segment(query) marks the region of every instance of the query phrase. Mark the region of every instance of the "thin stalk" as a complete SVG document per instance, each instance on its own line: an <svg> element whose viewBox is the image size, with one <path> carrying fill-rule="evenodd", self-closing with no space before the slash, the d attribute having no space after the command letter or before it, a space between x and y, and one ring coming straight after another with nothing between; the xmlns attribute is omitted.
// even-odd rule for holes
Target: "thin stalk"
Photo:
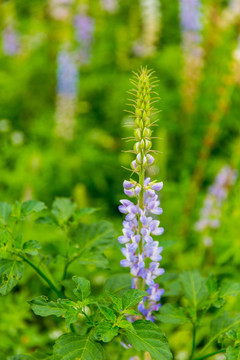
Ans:
<svg viewBox="0 0 240 360"><path fill-rule="evenodd" d="M192 345L192 349L191 353L190 360L194 359L193 358L194 353L196 344L196 326L194 323L193 328L193 336Z"/></svg>
<svg viewBox="0 0 240 360"><path fill-rule="evenodd" d="M143 164L141 164L141 167L139 175L139 183L141 187L141 190L139 194L139 208L142 209L144 208L144 172ZM139 251L142 255L143 251L143 240L141 234L142 225L140 221L140 214L139 217L139 233L141 237L141 239L139 243ZM141 278L139 278L139 289L144 290L144 280ZM143 158L143 153L142 155L142 160Z"/></svg>
<svg viewBox="0 0 240 360"><path fill-rule="evenodd" d="M55 287L55 286L49 278L33 263L31 261L20 254L17 254L20 258L34 269L42 279L46 280L45 281L49 286L57 295L59 297L63 296L62 295L62 292Z"/></svg>
<svg viewBox="0 0 240 360"><path fill-rule="evenodd" d="M223 349L216 351L206 355L192 359L195 360L202 360L215 355L216 354L222 353L226 352L226 349Z"/></svg>

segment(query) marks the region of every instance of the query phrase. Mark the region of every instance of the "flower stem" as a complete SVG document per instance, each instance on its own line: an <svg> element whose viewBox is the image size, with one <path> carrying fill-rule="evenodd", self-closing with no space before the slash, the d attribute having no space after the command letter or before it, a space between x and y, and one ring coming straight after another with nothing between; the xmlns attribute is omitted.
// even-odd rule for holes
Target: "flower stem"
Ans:
<svg viewBox="0 0 240 360"><path fill-rule="evenodd" d="M62 292L55 287L55 286L49 278L33 263L28 259L20 254L17 254L20 258L34 269L42 279L46 280L45 281L49 286L57 295L59 297L63 296L62 295Z"/></svg>
<svg viewBox="0 0 240 360"><path fill-rule="evenodd" d="M139 195L139 208L143 210L144 206L144 169L142 165L141 168L139 175L139 183L141 187L141 189ZM139 243L139 253L142 254L143 252L143 240L141 234L142 224L140 220L140 215L139 218L139 234L141 237L141 239ZM140 290L144 290L144 281L140 276L139 281L139 288Z"/></svg>

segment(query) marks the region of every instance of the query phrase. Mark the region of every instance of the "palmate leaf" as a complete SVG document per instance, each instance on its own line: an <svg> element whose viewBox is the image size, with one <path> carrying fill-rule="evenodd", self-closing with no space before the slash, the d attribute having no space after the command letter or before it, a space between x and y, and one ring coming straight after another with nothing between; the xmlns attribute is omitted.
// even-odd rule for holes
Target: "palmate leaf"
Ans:
<svg viewBox="0 0 240 360"><path fill-rule="evenodd" d="M160 308L160 312L156 316L157 319L164 323L174 324L179 325L177 324L182 324L190 322L190 320L186 315L183 308L179 306L171 304L165 304Z"/></svg>
<svg viewBox="0 0 240 360"><path fill-rule="evenodd" d="M205 306L206 302L208 298L208 290L206 285L206 281L200 274L197 270L192 270L194 271L187 271L183 272L180 276L180 279L184 293L184 294L188 300L190 305L191 306L196 310L200 309Z"/></svg>
<svg viewBox="0 0 240 360"><path fill-rule="evenodd" d="M0 294L5 295L7 295L22 277L24 268L24 264L22 262L14 260L4 259L0 259Z"/></svg>
<svg viewBox="0 0 240 360"><path fill-rule="evenodd" d="M103 360L104 356L103 349L101 345L95 341L91 340L91 334L88 334L88 336L82 336L75 334L70 333L60 336L56 342L53 349L53 354L60 357L58 359L65 360Z"/></svg>
<svg viewBox="0 0 240 360"><path fill-rule="evenodd" d="M150 321L142 320L137 320L132 324L135 331L133 331L130 329L126 330L126 334L129 341L137 351L148 351L151 356L153 360L172 360L172 355L169 348L168 343L166 338L161 331L155 324Z"/></svg>

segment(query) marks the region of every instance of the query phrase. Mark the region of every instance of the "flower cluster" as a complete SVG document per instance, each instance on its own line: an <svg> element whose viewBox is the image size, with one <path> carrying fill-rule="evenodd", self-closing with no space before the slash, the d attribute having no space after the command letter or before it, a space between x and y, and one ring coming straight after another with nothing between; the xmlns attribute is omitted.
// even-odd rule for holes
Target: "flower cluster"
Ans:
<svg viewBox="0 0 240 360"><path fill-rule="evenodd" d="M206 246L210 246L212 244L212 240L208 233L211 229L215 229L220 226L221 210L224 202L227 198L229 192L231 188L234 184L237 178L237 172L228 165L225 165L220 171L216 177L214 182L212 186L210 186L209 190L204 202L203 208L201 209L199 221L195 225L195 229L199 232L203 232L205 235L203 240Z"/></svg>
<svg viewBox="0 0 240 360"><path fill-rule="evenodd" d="M201 7L200 0L180 0L180 17L182 33L182 43L184 60L183 83L183 101L186 112L192 112L194 108L195 98L196 100L198 86L201 74L203 63L203 49L201 45L202 39L201 32L202 28L201 15Z"/></svg>
<svg viewBox="0 0 240 360"><path fill-rule="evenodd" d="M159 35L161 27L161 17L160 0L140 0L140 6L142 18L142 35L140 39L134 44L134 51L137 56L144 57L153 55L156 49L156 45L159 39Z"/></svg>
<svg viewBox="0 0 240 360"><path fill-rule="evenodd" d="M2 45L3 53L8 56L15 56L19 51L20 47L19 40L19 36L12 24L10 24L4 28L2 34Z"/></svg>
<svg viewBox="0 0 240 360"><path fill-rule="evenodd" d="M138 307L140 312L149 320L154 320L152 312L158 310L160 306L159 301L164 291L159 286L154 280L165 272L158 266L162 258L161 253L163 249L154 237L162 234L164 230L160 225L160 222L154 218L163 213L157 193L164 187L162 182L151 181L149 177L145 178L145 171L154 161L154 157L150 154L152 145L151 140L151 129L150 114L153 109L150 95L153 85L151 81L151 74L146 69L142 69L141 73L137 75L138 82L137 87L137 97L135 109L135 122L136 128L134 132L136 142L134 146L134 152L137 158L131 162L132 171L139 176L138 182L132 179L123 181L124 194L137 201L126 199L120 201L119 211L125 215L125 219L123 222L123 235L118 238L119 242L126 246L121 249L125 259L121 261L121 266L130 268L130 272L133 278L132 287L135 288L145 289L149 295L145 297Z"/></svg>
<svg viewBox="0 0 240 360"><path fill-rule="evenodd" d="M94 19L91 17L84 14L79 14L75 16L74 20L75 38L77 42L79 45L79 58L80 64L88 64L91 54L92 43L93 39L94 27Z"/></svg>
<svg viewBox="0 0 240 360"><path fill-rule="evenodd" d="M60 51L58 55L57 62L57 92L56 115L55 113L56 121L56 131L57 135L63 138L68 139L72 139L74 131L75 123L75 118L76 104L78 92L78 70L75 58L75 54L72 50L71 52L68 47L63 47Z"/></svg>

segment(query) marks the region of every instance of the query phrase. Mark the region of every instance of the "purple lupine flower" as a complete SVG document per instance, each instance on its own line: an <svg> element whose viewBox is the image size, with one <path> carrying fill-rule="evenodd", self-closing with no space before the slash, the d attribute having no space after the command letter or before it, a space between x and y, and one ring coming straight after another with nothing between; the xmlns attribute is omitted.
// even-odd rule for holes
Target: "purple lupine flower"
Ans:
<svg viewBox="0 0 240 360"><path fill-rule="evenodd" d="M57 135L63 138L68 139L72 139L73 137L75 125L75 117L76 107L78 92L78 79L79 75L75 54L75 53L67 48L70 46L64 46L59 52L57 59L57 91L56 112L55 116L56 120L56 131Z"/></svg>
<svg viewBox="0 0 240 360"><path fill-rule="evenodd" d="M140 0L140 6L142 21L142 31L141 38L136 41L133 47L133 50L136 56L143 57L152 56L156 50L156 46L159 40L159 36L161 27L161 2L158 0Z"/></svg>
<svg viewBox="0 0 240 360"><path fill-rule="evenodd" d="M183 97L183 104L186 112L191 113L194 111L195 107L196 99L198 92L198 87L201 76L203 64L203 57L204 53L202 45L202 17L201 0L179 0L180 4L180 18L182 37L182 45L184 62L183 71L183 87L182 91Z"/></svg>
<svg viewBox="0 0 240 360"><path fill-rule="evenodd" d="M85 14L77 14L74 19L75 39L79 46L79 60L81 64L88 64L91 56L93 37L95 25L94 19L92 17L84 15Z"/></svg>
<svg viewBox="0 0 240 360"><path fill-rule="evenodd" d="M65 48L64 48L60 50L60 51L57 58L57 93L60 95L65 95L71 97L75 97L77 93L78 75L78 69L76 63L75 56L74 52L69 51Z"/></svg>
<svg viewBox="0 0 240 360"><path fill-rule="evenodd" d="M184 31L196 33L200 32L202 28L201 17L201 5L200 0L180 0L180 17L182 29Z"/></svg>
<svg viewBox="0 0 240 360"><path fill-rule="evenodd" d="M203 240L206 246L210 246L212 243L212 239L208 234L211 229L215 229L219 227L221 222L221 212L223 204L226 199L231 188L234 184L237 178L237 171L233 169L228 165L224 165L221 169L219 173L218 173L212 186L209 187L208 193L204 201L204 205L200 212L200 218L195 225L195 229L196 231L204 233L204 238Z"/></svg>
<svg viewBox="0 0 240 360"><path fill-rule="evenodd" d="M158 192L164 187L162 182L151 181L150 177L144 177L146 169L154 162L154 157L149 153L151 148L150 138L151 134L149 117L150 117L149 105L150 101L150 76L144 68L137 78L139 82L138 89L138 95L141 100L139 108L136 104L135 111L137 117L135 121L137 128L135 131L137 142L134 147L136 155L136 159L132 161L131 165L133 172L139 175L139 181L131 180L124 180L123 185L124 193L132 199L126 199L120 200L119 211L126 216L123 222L123 235L119 236L118 240L123 246L122 253L126 258L120 262L121 266L130 268L130 273L133 277L132 284L132 288L138 288L145 289L149 295L146 295L138 307L139 311L149 320L154 321L153 312L158 310L160 306L159 302L164 290L159 288L156 279L165 272L159 264L162 259L161 253L164 247L160 246L157 237L163 234L164 230L156 216L162 214Z"/></svg>
<svg viewBox="0 0 240 360"><path fill-rule="evenodd" d="M2 45L3 53L8 56L14 56L19 52L20 46L19 40L19 36L17 32L12 25L9 25L5 27L2 32Z"/></svg>

